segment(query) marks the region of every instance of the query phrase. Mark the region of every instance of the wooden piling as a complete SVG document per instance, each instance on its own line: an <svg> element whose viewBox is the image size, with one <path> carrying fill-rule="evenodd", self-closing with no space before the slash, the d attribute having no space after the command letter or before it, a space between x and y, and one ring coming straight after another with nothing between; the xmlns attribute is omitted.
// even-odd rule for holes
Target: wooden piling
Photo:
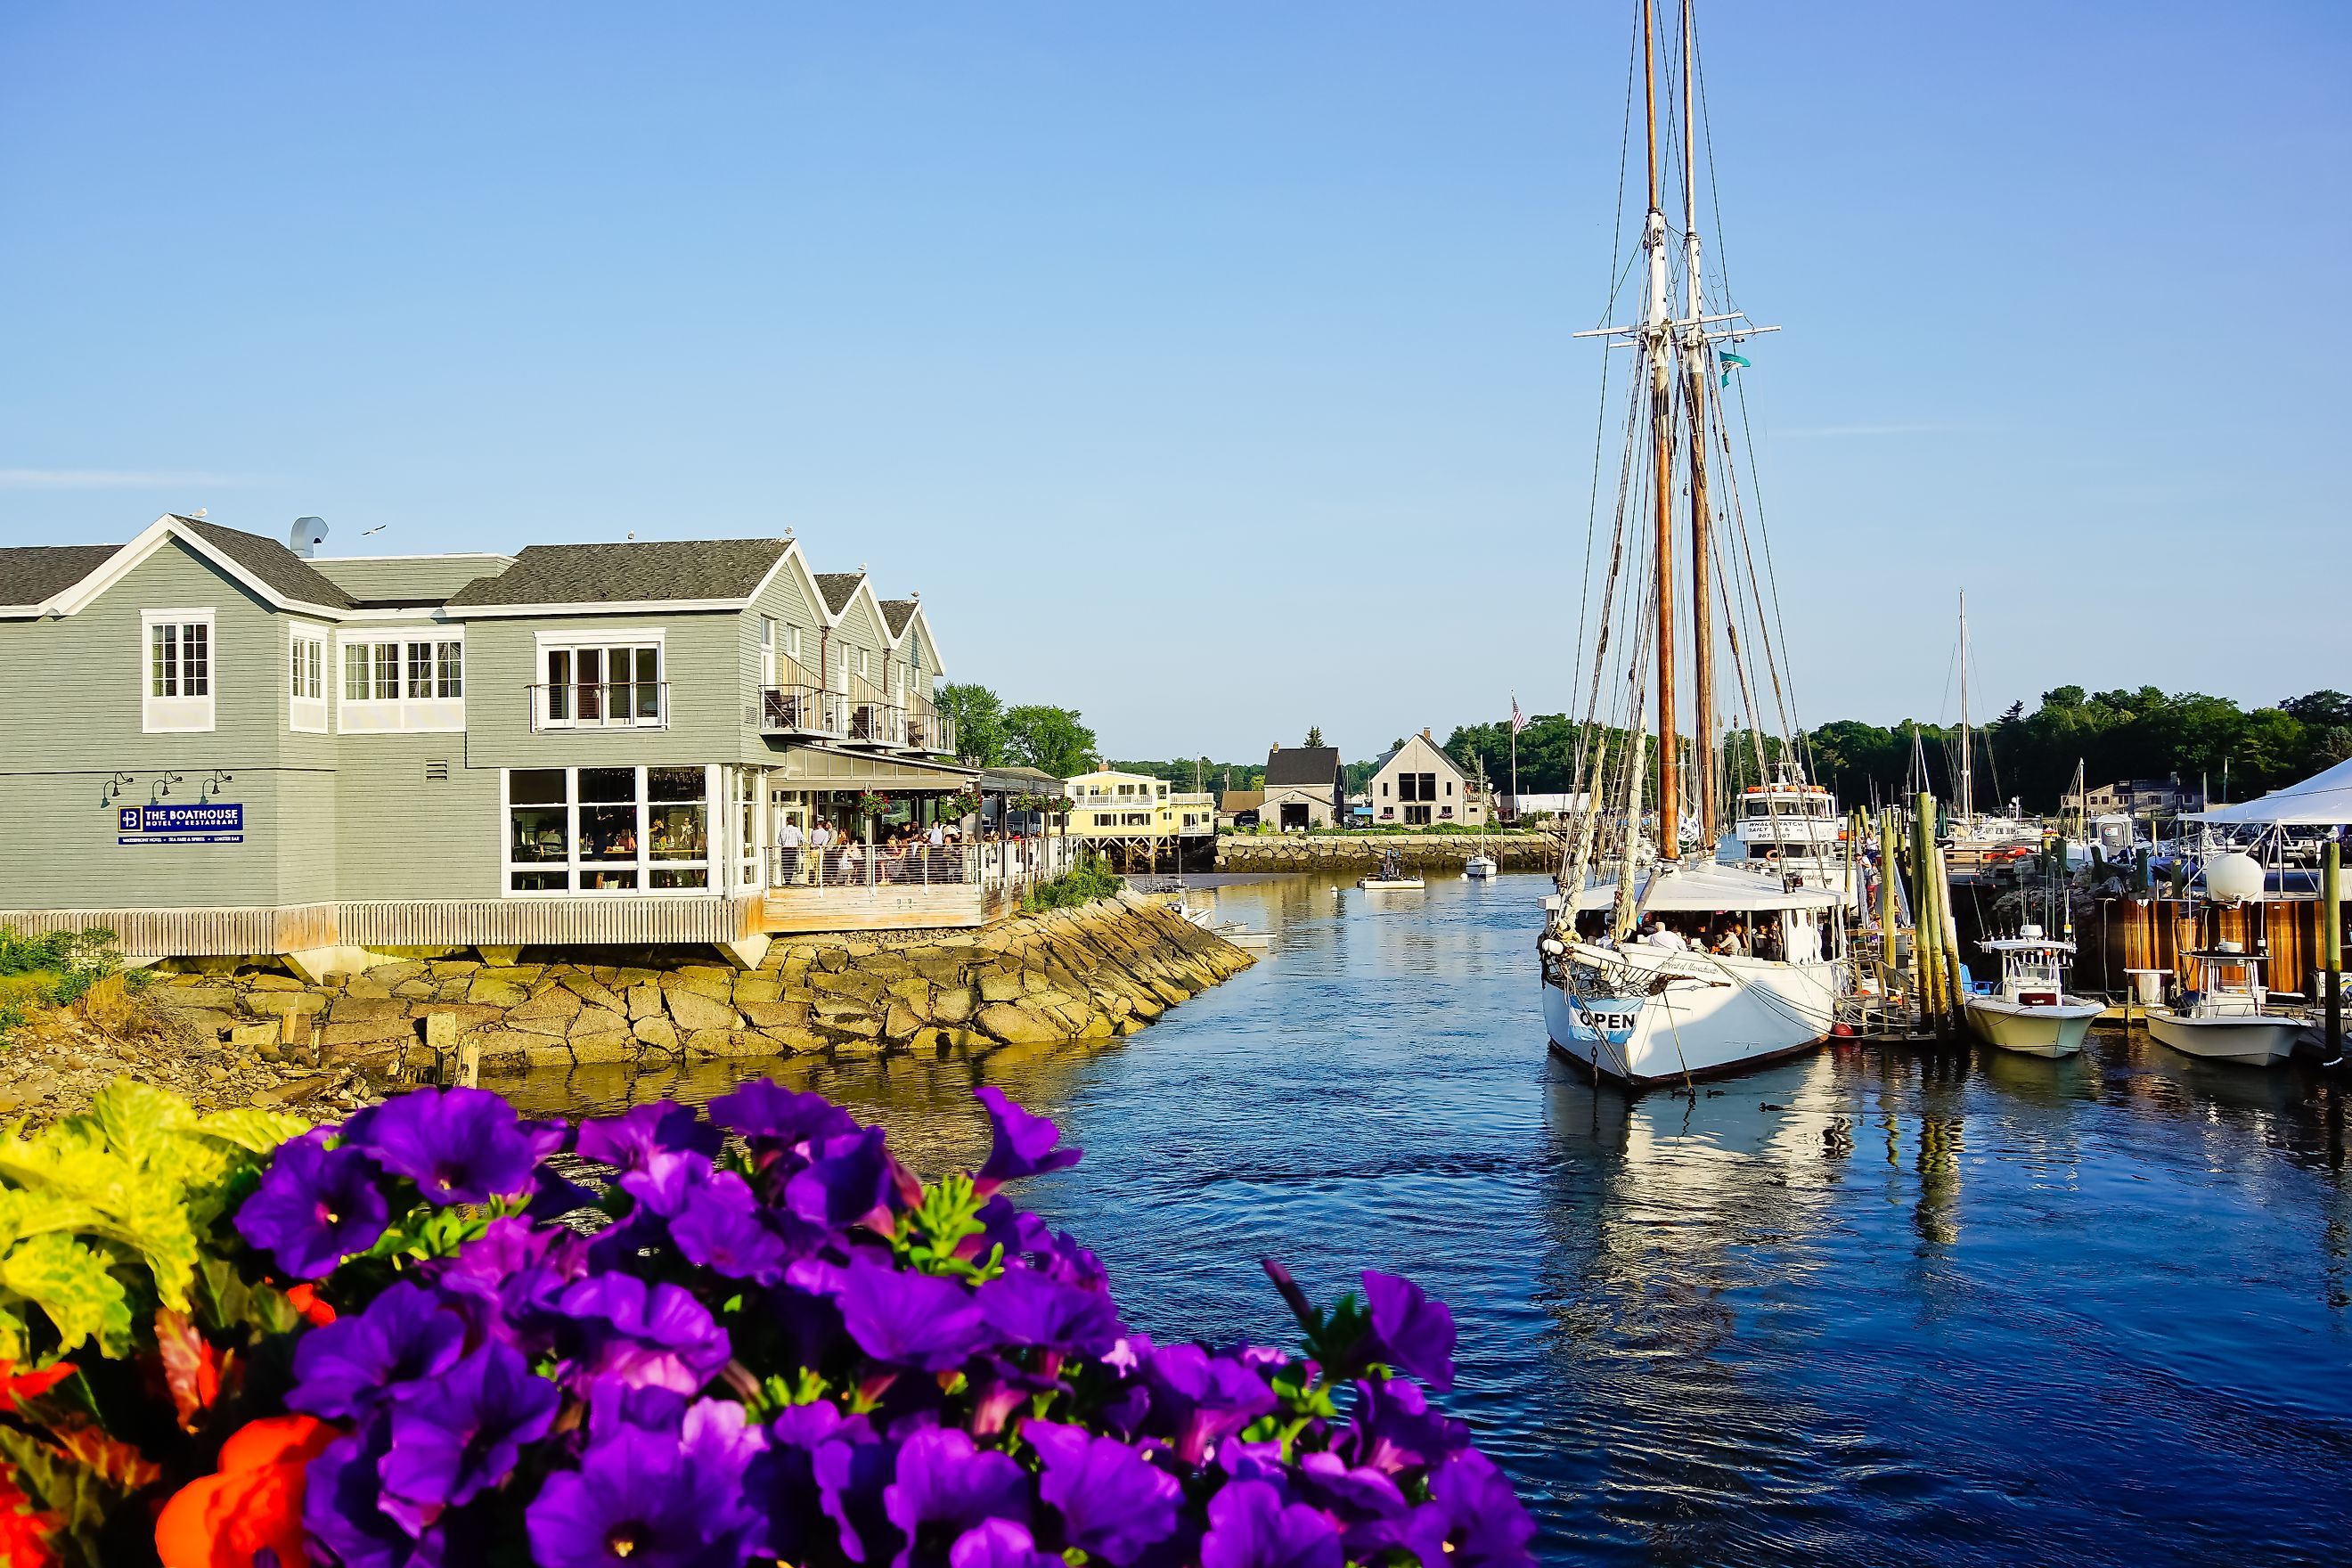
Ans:
<svg viewBox="0 0 2352 1568"><path fill-rule="evenodd" d="M2342 921L2339 843L2333 837L2325 844L2319 915L2323 931L2321 945L2326 991L2325 1059L2332 1064L2343 1060L2342 960L2341 944Z"/></svg>

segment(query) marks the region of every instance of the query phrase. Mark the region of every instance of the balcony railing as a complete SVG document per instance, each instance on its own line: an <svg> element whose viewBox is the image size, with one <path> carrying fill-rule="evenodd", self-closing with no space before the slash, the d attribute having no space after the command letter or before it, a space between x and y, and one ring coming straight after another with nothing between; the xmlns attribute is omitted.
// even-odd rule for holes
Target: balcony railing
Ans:
<svg viewBox="0 0 2352 1568"><path fill-rule="evenodd" d="M840 739L848 735L847 700L840 694L804 685L762 688L759 719L763 733L797 734Z"/></svg>
<svg viewBox="0 0 2352 1568"><path fill-rule="evenodd" d="M876 700L851 699L847 700L847 729L845 739L852 743L902 749L907 746L907 715L903 709Z"/></svg>
<svg viewBox="0 0 2352 1568"><path fill-rule="evenodd" d="M931 755L952 756L957 755L957 734L955 720L939 712L918 709L908 712L907 719L907 744L910 750Z"/></svg>
<svg viewBox="0 0 2352 1568"><path fill-rule="evenodd" d="M668 726L667 681L609 681L541 684L529 686L531 726L534 731L591 729L661 729Z"/></svg>

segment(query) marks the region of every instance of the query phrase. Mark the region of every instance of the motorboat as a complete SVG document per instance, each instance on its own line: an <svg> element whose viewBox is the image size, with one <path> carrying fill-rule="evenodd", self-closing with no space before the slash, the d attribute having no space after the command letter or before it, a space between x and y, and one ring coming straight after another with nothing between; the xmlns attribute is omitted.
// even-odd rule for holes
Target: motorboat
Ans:
<svg viewBox="0 0 2352 1568"><path fill-rule="evenodd" d="M2073 942L2049 939L2039 925L2025 924L2017 937L1983 942L1979 946L2000 958L2002 973L1998 982L1987 992L1967 997L1964 1010L1970 1030L1990 1045L2027 1055L2055 1058L2079 1052L2091 1023L2101 1015L2103 1005L2064 993L2063 970L2076 949Z"/></svg>
<svg viewBox="0 0 2352 1568"><path fill-rule="evenodd" d="M1748 786L1740 792L1729 826L1716 847L1717 862L1769 877L1793 878L1808 886L1846 892L1849 883L1844 826L1832 796L1825 786L1800 782L1784 763L1780 776L1769 784Z"/></svg>
<svg viewBox="0 0 2352 1568"><path fill-rule="evenodd" d="M1374 874L1360 879L1358 883L1359 888L1369 892L1415 890L1424 889L1425 883L1422 877L1407 870L1397 852L1391 850L1384 853L1380 869Z"/></svg>
<svg viewBox="0 0 2352 1568"><path fill-rule="evenodd" d="M2266 992L2259 975L2263 957L2243 952L2239 943L2223 941L2212 950L2183 954L2197 964L2198 983L2194 989L2179 993L2169 1005L2148 1006L2145 1017L2150 1035L2158 1042L2189 1056L2251 1066L2272 1066L2291 1057L2304 1019L2266 1010Z"/></svg>

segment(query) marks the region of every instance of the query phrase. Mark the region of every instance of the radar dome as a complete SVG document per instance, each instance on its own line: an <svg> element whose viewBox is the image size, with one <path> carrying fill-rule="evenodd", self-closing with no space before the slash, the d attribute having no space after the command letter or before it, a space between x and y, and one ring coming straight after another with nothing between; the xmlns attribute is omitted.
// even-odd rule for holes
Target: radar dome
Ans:
<svg viewBox="0 0 2352 1568"><path fill-rule="evenodd" d="M2264 891L2265 879L2263 868L2255 858L2244 853L2231 852L2214 856L2204 863L2204 872L2207 893L2214 900L2232 903L2259 900Z"/></svg>

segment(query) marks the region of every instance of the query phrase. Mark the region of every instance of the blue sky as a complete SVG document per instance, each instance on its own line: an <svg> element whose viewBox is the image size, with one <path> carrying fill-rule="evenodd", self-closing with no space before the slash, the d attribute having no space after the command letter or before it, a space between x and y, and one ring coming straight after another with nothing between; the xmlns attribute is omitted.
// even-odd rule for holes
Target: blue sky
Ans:
<svg viewBox="0 0 2352 1568"><path fill-rule="evenodd" d="M169 507L274 534L303 512L326 516L339 549L372 552L798 531L823 567L870 563L886 592L921 588L954 675L1083 710L1114 754L1246 754L1318 724L1355 756L1419 726L1568 707L1601 349L1568 334L1597 322L1608 290L1631 5L9 5L0 38L0 542L119 540ZM2352 679L2341 431L2352 12L2326 5L1715 4L1699 11L1727 259L1737 303L1787 331L1755 342L1747 387L1803 719L1948 715L1952 589L1966 585L1988 708L2059 683L2154 683L2262 701Z"/></svg>

